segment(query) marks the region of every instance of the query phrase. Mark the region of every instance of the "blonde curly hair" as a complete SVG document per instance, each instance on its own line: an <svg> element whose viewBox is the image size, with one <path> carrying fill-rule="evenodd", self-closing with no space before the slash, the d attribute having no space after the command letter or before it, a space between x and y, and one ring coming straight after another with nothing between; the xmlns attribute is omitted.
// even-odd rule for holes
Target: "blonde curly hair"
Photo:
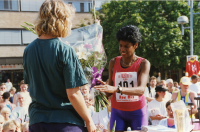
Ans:
<svg viewBox="0 0 200 132"><path fill-rule="evenodd" d="M72 19L75 13L75 8L74 8L70 5L66 4L63 2L59 0L47 0L41 5L38 16L34 24L35 24L35 31L37 32L38 36L45 35L51 35L54 37L66 37L71 31L72 23Z"/></svg>

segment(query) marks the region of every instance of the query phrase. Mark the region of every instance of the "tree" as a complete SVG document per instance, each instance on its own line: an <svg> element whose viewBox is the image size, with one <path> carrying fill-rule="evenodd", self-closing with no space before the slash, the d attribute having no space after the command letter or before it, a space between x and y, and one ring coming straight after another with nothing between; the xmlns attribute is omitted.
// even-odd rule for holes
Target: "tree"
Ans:
<svg viewBox="0 0 200 132"><path fill-rule="evenodd" d="M112 1L109 3L104 3L102 6L102 11L103 15L99 15L97 18L101 19L101 24L104 30L103 41L104 47L106 51L108 59L109 60L114 57L120 55L118 47L118 43L116 39L116 32L123 26L132 24L138 27L142 35L142 42L136 50L136 54L145 58L149 60L152 66L158 68L163 73L165 69L176 69L180 68L185 67L186 61L186 55L190 54L189 30L185 30L185 34L183 37L181 34L181 25L177 25L177 18L182 15L186 15L189 19L189 13L190 9L187 3L188 2L178 1L136 1ZM183 26L190 26L187 24Z"/></svg>
<svg viewBox="0 0 200 132"><path fill-rule="evenodd" d="M200 31L199 27L200 27L199 25L200 21L200 16L199 14L197 15L193 15L193 26L194 24L193 29L193 35L194 33L193 38L194 43L193 41L194 51L194 55L198 55L198 59L200 62L200 40L199 42ZM200 12L199 8L198 10L198 5L199 1L197 2L198 1L194 2L194 8L193 8L195 13L196 13Z"/></svg>

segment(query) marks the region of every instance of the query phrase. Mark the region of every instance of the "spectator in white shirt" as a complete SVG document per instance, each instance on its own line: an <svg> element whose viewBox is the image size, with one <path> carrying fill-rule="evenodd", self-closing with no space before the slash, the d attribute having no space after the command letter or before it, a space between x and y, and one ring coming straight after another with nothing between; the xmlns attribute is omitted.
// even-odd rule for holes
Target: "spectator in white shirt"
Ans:
<svg viewBox="0 0 200 132"><path fill-rule="evenodd" d="M162 73L158 72L157 82L161 82L161 74Z"/></svg>
<svg viewBox="0 0 200 132"><path fill-rule="evenodd" d="M21 91L15 94L13 98L13 105L14 103L17 107L19 104L18 103L18 99L17 98L19 97L17 97L20 92L21 94L21 92L26 94L26 103L29 105L32 101L32 100L28 91L27 92L28 86L28 84L25 84L23 79L20 83L20 87Z"/></svg>
<svg viewBox="0 0 200 132"><path fill-rule="evenodd" d="M164 100L164 99L167 89L165 88L161 85L157 86L156 85L155 91L156 89L156 93L155 98L157 99L155 99L149 103L148 102L148 107L149 117L151 118L152 124L153 125L158 125L160 121L161 120L165 118L166 118L167 114L165 106L166 104L166 100Z"/></svg>
<svg viewBox="0 0 200 132"><path fill-rule="evenodd" d="M168 90L168 92L172 94L174 91L179 91L179 89L174 87L173 86L173 80L171 79L167 79L166 82Z"/></svg>
<svg viewBox="0 0 200 132"><path fill-rule="evenodd" d="M8 93L9 91L13 85L12 84L10 81L10 79L7 79L6 86L7 89L6 90Z"/></svg>
<svg viewBox="0 0 200 132"><path fill-rule="evenodd" d="M196 92L199 97L200 95L200 85L198 85L197 81L198 83L198 78L200 78L196 75L192 75L191 78L192 83L193 84L189 85L189 90Z"/></svg>
<svg viewBox="0 0 200 132"><path fill-rule="evenodd" d="M157 78L153 76L150 78L150 87L147 87L145 90L144 94L146 98L147 102L150 102L155 99L155 93L156 95L155 90L155 89L157 81Z"/></svg>
<svg viewBox="0 0 200 132"><path fill-rule="evenodd" d="M19 106L18 106L15 108L13 110L11 114L11 119L16 120L17 120L21 123L23 123L29 121L28 110L28 106L25 101L26 99L27 98L25 93L20 92L17 97L18 103L19 101Z"/></svg>

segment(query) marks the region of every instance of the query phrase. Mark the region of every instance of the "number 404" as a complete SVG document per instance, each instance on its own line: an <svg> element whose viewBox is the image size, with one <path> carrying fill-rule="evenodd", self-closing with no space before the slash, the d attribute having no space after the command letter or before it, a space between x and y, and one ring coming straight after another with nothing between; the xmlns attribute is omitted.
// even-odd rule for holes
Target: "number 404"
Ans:
<svg viewBox="0 0 200 132"><path fill-rule="evenodd" d="M129 87L129 83L126 81L120 81L119 84L121 87ZM134 86L134 84L132 80L130 83L130 84L133 88Z"/></svg>

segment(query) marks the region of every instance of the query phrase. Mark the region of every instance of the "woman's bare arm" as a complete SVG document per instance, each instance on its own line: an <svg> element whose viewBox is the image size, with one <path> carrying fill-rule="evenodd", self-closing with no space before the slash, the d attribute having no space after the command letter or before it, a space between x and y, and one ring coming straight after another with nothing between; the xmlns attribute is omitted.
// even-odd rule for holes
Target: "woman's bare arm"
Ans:
<svg viewBox="0 0 200 132"><path fill-rule="evenodd" d="M86 123L86 124L88 131L89 132L95 132L96 130L96 128L91 117L91 115L90 115L85 103L85 102L80 90L79 91L79 87L77 87L75 88L68 89L66 90L67 94L68 98L69 98L70 102L74 108L77 112L82 118Z"/></svg>
<svg viewBox="0 0 200 132"><path fill-rule="evenodd" d="M108 84L112 86L113 86L112 76L113 74L113 70L116 58L114 58L110 60L109 65L109 83ZM108 97L112 95L112 93L107 93L106 91L106 96Z"/></svg>

